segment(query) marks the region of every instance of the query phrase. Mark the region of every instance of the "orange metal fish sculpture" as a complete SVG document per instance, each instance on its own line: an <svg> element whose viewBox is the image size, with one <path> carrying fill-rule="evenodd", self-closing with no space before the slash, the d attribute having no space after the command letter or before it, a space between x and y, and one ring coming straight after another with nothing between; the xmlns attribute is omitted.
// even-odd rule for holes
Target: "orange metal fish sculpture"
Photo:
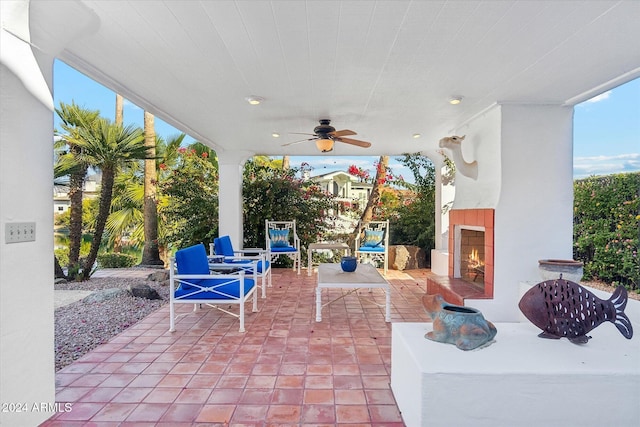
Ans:
<svg viewBox="0 0 640 427"><path fill-rule="evenodd" d="M568 338L572 343L581 344L587 343L591 337L586 334L604 322L609 321L613 323L625 338L631 339L633 335L633 330L631 322L624 312L627 302L627 291L623 286L619 286L609 300L603 300L595 296L592 292L576 283L562 279L544 281L537 284L524 294L519 303L519 307L522 312L534 325L543 330L538 336L544 338L558 339L564 337Z"/></svg>

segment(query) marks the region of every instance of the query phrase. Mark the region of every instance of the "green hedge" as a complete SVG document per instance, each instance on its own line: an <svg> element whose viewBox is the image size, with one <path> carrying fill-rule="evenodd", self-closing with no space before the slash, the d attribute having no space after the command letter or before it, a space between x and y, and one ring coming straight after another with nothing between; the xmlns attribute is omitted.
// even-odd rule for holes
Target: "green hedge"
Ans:
<svg viewBox="0 0 640 427"><path fill-rule="evenodd" d="M101 268L124 268L131 267L135 265L137 261L137 257L121 253L102 253L104 254L99 254L97 258L98 264Z"/></svg>
<svg viewBox="0 0 640 427"><path fill-rule="evenodd" d="M581 179L574 182L574 259L584 262L584 279L597 279L615 285L623 284L628 290L638 290L640 279L640 264L638 256L640 235L640 173L627 173Z"/></svg>

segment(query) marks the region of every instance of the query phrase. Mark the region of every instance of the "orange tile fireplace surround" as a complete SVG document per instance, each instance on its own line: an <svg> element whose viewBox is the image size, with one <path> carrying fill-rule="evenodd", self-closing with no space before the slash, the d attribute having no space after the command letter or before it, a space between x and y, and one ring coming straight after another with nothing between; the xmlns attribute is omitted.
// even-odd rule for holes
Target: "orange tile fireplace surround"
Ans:
<svg viewBox="0 0 640 427"><path fill-rule="evenodd" d="M448 276L438 276L430 273L427 278L427 294L440 294L449 304L464 305L464 299L493 299L494 283L494 225L495 209L457 209L449 211ZM455 257L460 255L454 253L456 245L455 239L456 233L456 228L465 226L484 229L484 279L482 283L471 282L455 276Z"/></svg>

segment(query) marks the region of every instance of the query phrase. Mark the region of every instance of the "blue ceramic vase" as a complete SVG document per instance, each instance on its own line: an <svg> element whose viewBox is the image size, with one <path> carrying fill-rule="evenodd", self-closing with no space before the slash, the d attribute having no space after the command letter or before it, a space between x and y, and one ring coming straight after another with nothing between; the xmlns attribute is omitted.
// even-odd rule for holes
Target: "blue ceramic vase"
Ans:
<svg viewBox="0 0 640 427"><path fill-rule="evenodd" d="M341 260L341 267L344 272L353 272L356 270L357 266L357 258L352 256L343 256Z"/></svg>

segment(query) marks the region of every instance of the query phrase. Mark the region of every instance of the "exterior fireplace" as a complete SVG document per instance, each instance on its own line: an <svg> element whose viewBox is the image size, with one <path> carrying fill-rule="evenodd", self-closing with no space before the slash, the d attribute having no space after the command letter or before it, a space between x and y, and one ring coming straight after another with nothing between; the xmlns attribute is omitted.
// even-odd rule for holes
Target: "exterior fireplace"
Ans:
<svg viewBox="0 0 640 427"><path fill-rule="evenodd" d="M476 284L483 287L483 293L486 298L492 298L494 286L494 261L493 257L494 227L494 209L462 209L449 211L449 240L448 244L449 260L448 274L450 278L463 280L472 284Z"/></svg>

